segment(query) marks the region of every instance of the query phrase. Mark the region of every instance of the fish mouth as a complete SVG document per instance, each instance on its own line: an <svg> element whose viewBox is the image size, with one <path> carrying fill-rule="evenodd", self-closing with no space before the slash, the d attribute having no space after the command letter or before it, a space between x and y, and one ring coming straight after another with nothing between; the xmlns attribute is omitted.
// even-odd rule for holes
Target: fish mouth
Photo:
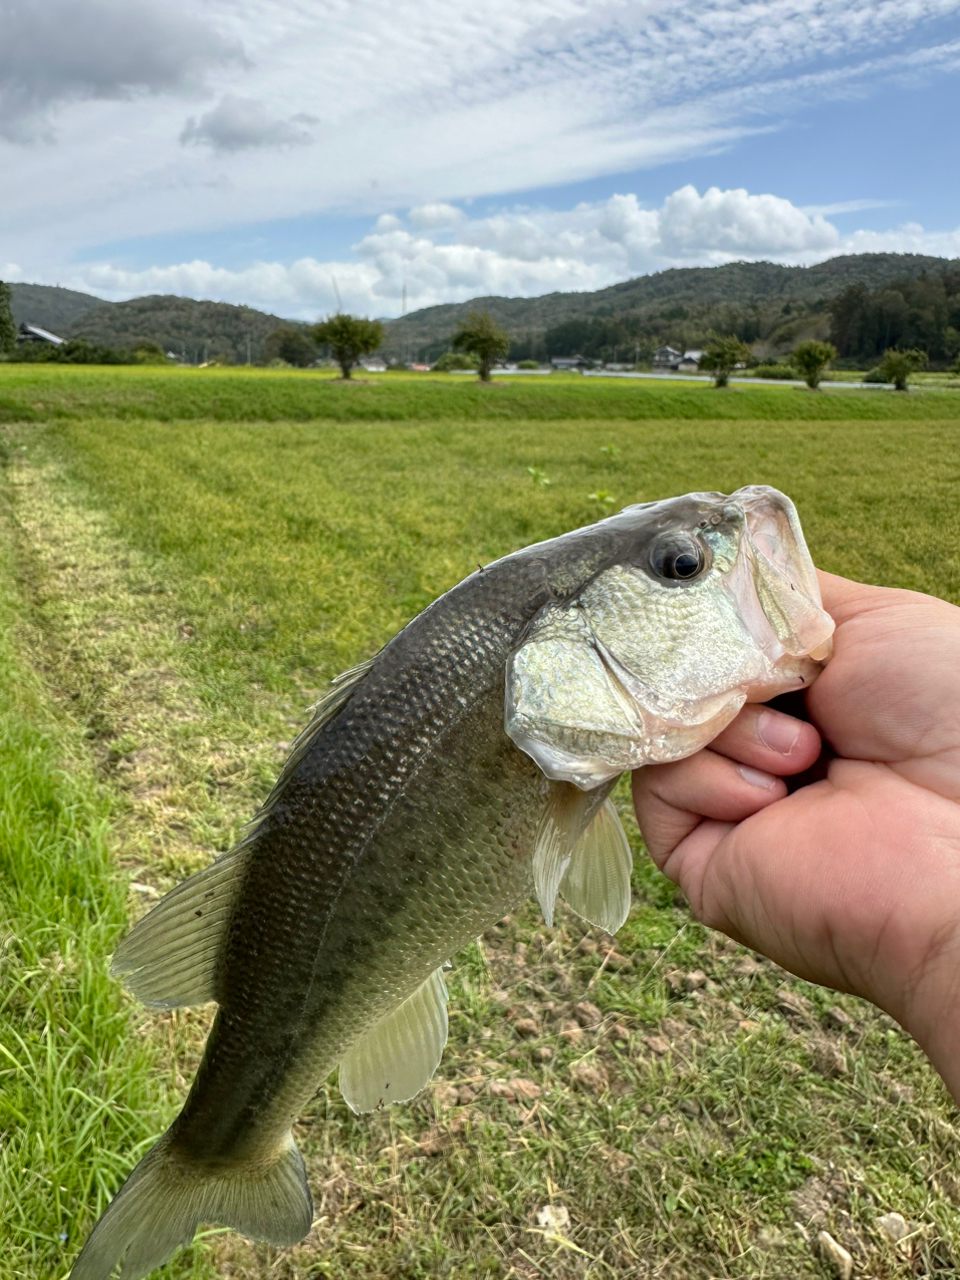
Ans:
<svg viewBox="0 0 960 1280"><path fill-rule="evenodd" d="M748 627L769 660L782 675L808 682L832 652L833 619L824 611L815 570L794 505L783 493L766 486L747 486L729 497L743 512L744 530L738 562L730 576L729 588L734 591Z"/></svg>

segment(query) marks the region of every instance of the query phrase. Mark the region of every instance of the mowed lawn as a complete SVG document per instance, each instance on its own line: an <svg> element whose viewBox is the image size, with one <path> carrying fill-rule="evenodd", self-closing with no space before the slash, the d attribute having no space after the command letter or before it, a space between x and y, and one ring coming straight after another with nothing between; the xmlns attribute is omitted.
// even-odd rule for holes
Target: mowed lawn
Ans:
<svg viewBox="0 0 960 1280"><path fill-rule="evenodd" d="M336 672L372 653L416 612L478 565L636 502L695 490L773 483L795 498L816 562L833 571L960 600L960 396L710 387L549 378L479 388L466 380L396 376L352 387L309 373L0 367L5 503L2 522L11 746L0 745L0 780L9 810L24 793L16 835L5 840L0 953L0 1203L14 1204L0 1277L64 1275L96 1213L145 1145L174 1115L197 1059L208 1011L147 1015L105 977L128 880L132 913L232 842L264 796L309 705ZM766 1277L827 1275L813 1242L826 1228L853 1253L859 1275L955 1274L960 1265L960 1137L952 1104L915 1047L883 1014L799 982L695 924L672 888L646 863L636 834L635 910L614 943L567 913L548 931L531 905L457 959L451 976L451 1038L436 1083L414 1102L371 1117L353 1117L329 1081L299 1127L319 1216L307 1245L280 1252L219 1235L181 1255L169 1275L309 1278L511 1276ZM876 1221L895 1210L912 1224L906 1243L890 1244Z"/></svg>

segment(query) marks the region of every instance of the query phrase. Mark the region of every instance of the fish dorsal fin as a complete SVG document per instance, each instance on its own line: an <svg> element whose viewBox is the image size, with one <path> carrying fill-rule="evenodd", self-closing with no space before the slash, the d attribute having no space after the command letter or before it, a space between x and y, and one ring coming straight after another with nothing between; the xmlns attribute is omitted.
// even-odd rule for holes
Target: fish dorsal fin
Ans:
<svg viewBox="0 0 960 1280"><path fill-rule="evenodd" d="M588 922L613 934L622 926L628 915L631 903L631 882L632 854L617 812L611 800L606 799L574 846L566 871L560 884L560 892L571 909Z"/></svg>
<svg viewBox="0 0 960 1280"><path fill-rule="evenodd" d="M168 893L159 904L142 919L120 945L112 961L112 972L123 977L131 991L147 1006L165 1009L201 1004L216 999L216 980L218 963L232 912L241 888L249 847L242 844Z"/></svg>
<svg viewBox="0 0 960 1280"><path fill-rule="evenodd" d="M533 871L535 891L548 927L553 925L555 903L561 882L569 867L574 848L581 833L591 796L569 783L555 783L551 787L547 806L538 833L533 856Z"/></svg>
<svg viewBox="0 0 960 1280"><path fill-rule="evenodd" d="M421 1091L437 1069L448 1036L447 993L442 971L439 967L398 1007L355 1043L339 1064L339 1085L344 1098L354 1112L369 1112L389 1103L406 1101Z"/></svg>

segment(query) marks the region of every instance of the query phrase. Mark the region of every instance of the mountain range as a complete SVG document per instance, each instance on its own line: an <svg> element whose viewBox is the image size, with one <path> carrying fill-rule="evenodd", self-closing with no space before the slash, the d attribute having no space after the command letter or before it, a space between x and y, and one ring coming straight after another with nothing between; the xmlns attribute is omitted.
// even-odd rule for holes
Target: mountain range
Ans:
<svg viewBox="0 0 960 1280"><path fill-rule="evenodd" d="M385 320L385 355L403 359L434 359L447 349L456 324L472 310L486 310L511 334L513 357L561 355L592 345L584 354L637 353L665 341L680 346L699 344L709 329L729 331L775 354L804 337L827 336L830 302L852 285L876 291L896 281L960 273L960 261L912 254L863 254L837 257L809 267L790 267L767 262L736 262L714 267L679 268L639 277L592 292L556 292L532 298L483 297L421 309L397 319ZM83 337L106 346L125 348L149 340L193 363L213 358L256 363L264 359L266 337L280 325L305 326L249 307L163 295L112 303L88 294L52 286L12 284L14 320L39 325L64 337Z"/></svg>

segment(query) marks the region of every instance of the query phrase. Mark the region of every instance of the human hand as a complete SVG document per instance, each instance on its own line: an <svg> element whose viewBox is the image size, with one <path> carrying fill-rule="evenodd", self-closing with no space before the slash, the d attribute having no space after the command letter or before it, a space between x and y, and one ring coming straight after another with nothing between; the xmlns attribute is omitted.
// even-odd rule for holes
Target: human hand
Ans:
<svg viewBox="0 0 960 1280"><path fill-rule="evenodd" d="M824 604L837 623L834 657L806 694L810 724L762 706L748 705L710 747L677 763L646 767L634 773L634 799L640 828L653 858L667 876L679 883L697 917L809 980L866 997L898 1019L918 1040L960 1102L960 609L926 595L863 585L821 573ZM823 741L837 754L826 766L825 778L788 794L783 778L809 769L819 758Z"/></svg>

